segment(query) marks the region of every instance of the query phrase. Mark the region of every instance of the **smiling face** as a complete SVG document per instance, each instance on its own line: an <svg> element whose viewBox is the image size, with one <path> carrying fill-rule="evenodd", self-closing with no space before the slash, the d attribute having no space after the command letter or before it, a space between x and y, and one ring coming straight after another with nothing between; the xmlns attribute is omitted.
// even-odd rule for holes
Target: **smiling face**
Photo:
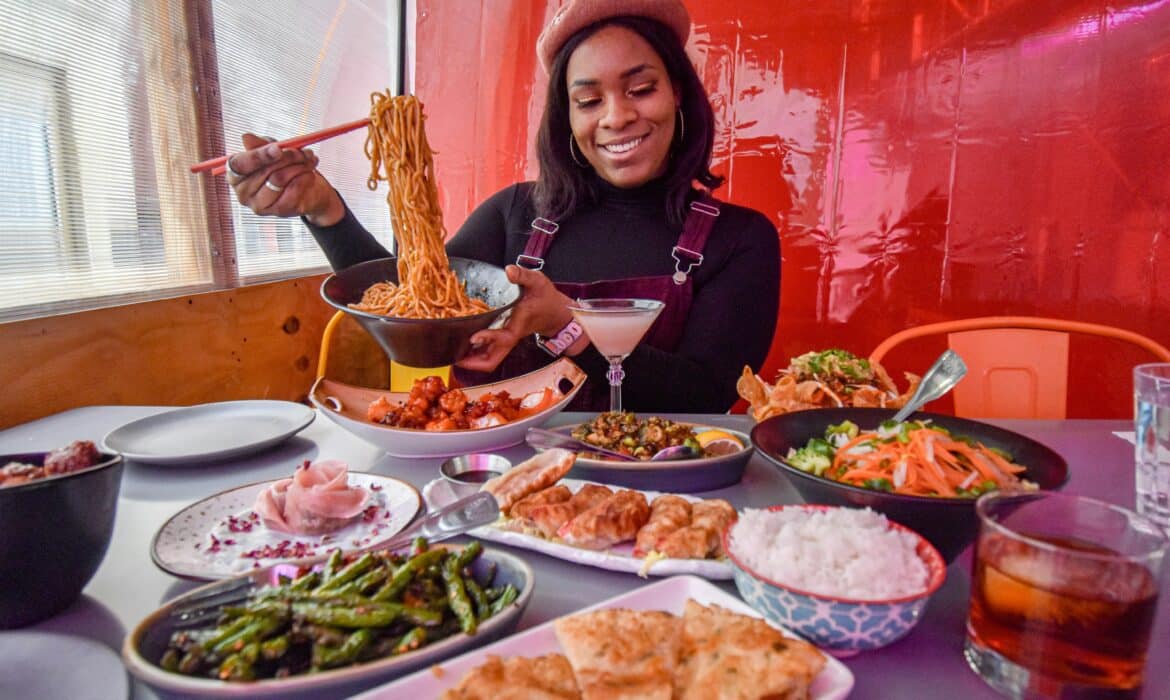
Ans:
<svg viewBox="0 0 1170 700"><path fill-rule="evenodd" d="M618 187L627 188L637 187L665 173L675 129L676 112L679 100L662 60L647 41L635 32L624 27L610 26L601 29L580 44L573 52L567 64L566 78L569 100L570 127L580 152L601 178Z"/></svg>

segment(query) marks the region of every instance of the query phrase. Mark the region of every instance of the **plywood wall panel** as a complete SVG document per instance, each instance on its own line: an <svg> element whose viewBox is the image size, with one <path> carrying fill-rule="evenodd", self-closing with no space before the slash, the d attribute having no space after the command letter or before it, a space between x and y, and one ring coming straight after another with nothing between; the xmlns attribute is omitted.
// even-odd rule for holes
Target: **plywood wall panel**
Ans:
<svg viewBox="0 0 1170 700"><path fill-rule="evenodd" d="M200 402L254 398L303 400L314 378L322 329L333 311L319 296L321 276L0 325L0 382L5 394L0 403L0 428L78 406L100 404L187 405Z"/></svg>

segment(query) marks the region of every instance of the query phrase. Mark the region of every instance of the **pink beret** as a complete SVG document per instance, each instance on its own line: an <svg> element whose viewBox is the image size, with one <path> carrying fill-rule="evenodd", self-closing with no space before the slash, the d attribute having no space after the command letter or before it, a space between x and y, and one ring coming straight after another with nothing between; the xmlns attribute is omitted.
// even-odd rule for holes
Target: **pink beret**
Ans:
<svg viewBox="0 0 1170 700"><path fill-rule="evenodd" d="M656 20L671 29L678 37L681 43L685 44L690 33L690 20L688 12L680 0L568 0L557 12L539 36L537 43L537 54L546 73L550 72L552 63L557 53L568 39L585 27L608 18L620 16L638 16Z"/></svg>

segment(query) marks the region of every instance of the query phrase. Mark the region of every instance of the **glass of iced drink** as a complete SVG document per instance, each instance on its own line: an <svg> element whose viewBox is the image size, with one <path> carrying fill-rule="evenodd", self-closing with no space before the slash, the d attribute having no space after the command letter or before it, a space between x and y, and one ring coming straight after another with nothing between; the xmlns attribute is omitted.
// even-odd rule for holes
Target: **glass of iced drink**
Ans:
<svg viewBox="0 0 1170 700"><path fill-rule="evenodd" d="M1170 532L1170 363L1141 364L1134 368L1135 470L1136 505L1138 512L1156 521Z"/></svg>
<svg viewBox="0 0 1170 700"><path fill-rule="evenodd" d="M1012 697L1139 697L1168 540L1164 531L1150 519L1123 508L1088 498L1050 492L1022 494L990 492L975 504L981 526L976 543L965 652L969 665L991 686Z"/></svg>

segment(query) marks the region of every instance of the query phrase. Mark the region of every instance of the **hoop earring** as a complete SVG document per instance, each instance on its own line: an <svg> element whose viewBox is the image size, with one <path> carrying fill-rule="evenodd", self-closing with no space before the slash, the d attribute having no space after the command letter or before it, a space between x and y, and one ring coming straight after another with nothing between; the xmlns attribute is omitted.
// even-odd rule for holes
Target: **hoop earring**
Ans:
<svg viewBox="0 0 1170 700"><path fill-rule="evenodd" d="M572 160L577 166L584 169L589 167L588 161L584 162L578 157L574 147L575 140L574 136L570 133L569 144L569 152Z"/></svg>
<svg viewBox="0 0 1170 700"><path fill-rule="evenodd" d="M680 106L677 110L677 118L679 133L679 140L680 144L685 142L685 127L684 114Z"/></svg>

